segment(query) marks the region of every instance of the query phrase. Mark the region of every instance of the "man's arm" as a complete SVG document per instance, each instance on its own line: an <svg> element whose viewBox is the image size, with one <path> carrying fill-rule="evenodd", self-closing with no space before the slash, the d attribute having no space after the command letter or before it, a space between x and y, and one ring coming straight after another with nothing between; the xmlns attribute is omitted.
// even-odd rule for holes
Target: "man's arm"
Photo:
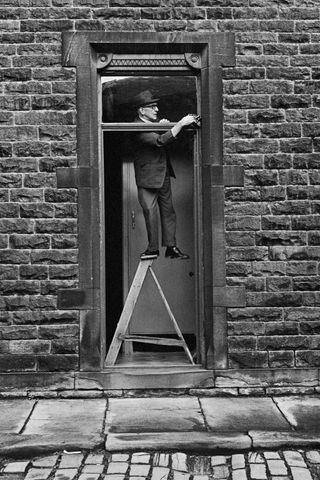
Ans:
<svg viewBox="0 0 320 480"><path fill-rule="evenodd" d="M172 133L172 129L162 134L159 134L155 132L145 132L138 134L138 138L140 142L146 145L158 147L163 147L174 140L174 137Z"/></svg>
<svg viewBox="0 0 320 480"><path fill-rule="evenodd" d="M183 127L188 126L197 122L197 118L201 119L199 118L201 117L195 117L194 115L190 114L189 114L185 116L179 121L177 123L171 130L173 137L176 137L180 132L183 128Z"/></svg>
<svg viewBox="0 0 320 480"><path fill-rule="evenodd" d="M162 134L159 134L155 132L150 132L140 133L138 137L141 143L152 146L162 147L173 141L185 126L188 126L195 123L201 118L194 115L188 114L177 122L176 125L166 132ZM164 119L159 123L165 123L169 121Z"/></svg>

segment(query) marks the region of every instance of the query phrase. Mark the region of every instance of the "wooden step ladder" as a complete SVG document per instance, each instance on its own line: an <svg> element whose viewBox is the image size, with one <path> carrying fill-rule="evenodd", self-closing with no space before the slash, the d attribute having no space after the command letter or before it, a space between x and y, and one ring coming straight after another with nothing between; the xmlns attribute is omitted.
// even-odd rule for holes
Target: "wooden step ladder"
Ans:
<svg viewBox="0 0 320 480"><path fill-rule="evenodd" d="M113 366L116 361L123 342L133 342L162 345L178 346L183 348L192 365L194 363L193 358L183 337L182 333L174 316L166 299L162 289L152 268L153 261L158 257L154 256L149 259L141 260L139 264L131 286L122 311L118 324L105 361L105 366ZM152 276L174 327L176 334L179 339L155 337L144 335L133 335L127 334L128 327L144 281L149 270Z"/></svg>

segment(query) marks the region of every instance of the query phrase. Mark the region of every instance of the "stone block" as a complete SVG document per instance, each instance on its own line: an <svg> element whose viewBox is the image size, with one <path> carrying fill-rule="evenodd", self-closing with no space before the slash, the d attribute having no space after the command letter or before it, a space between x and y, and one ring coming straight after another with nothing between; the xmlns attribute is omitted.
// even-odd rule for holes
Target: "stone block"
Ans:
<svg viewBox="0 0 320 480"><path fill-rule="evenodd" d="M291 227L291 218L288 216L264 216L261 221L261 226L262 230L289 230Z"/></svg>
<svg viewBox="0 0 320 480"><path fill-rule="evenodd" d="M268 368L268 356L267 352L255 351L248 351L238 352L230 351L229 356L229 368Z"/></svg>
<svg viewBox="0 0 320 480"><path fill-rule="evenodd" d="M50 355L38 355L37 360L39 372L65 372L74 370L78 370L79 362L78 355L72 354L54 354Z"/></svg>
<svg viewBox="0 0 320 480"><path fill-rule="evenodd" d="M5 172L11 172L13 173L18 171L22 173L23 172L30 172L38 170L38 163L36 159L30 158L7 158L12 156L11 151L6 148L5 144L0 144L0 157L7 157L0 159L0 171Z"/></svg>
<svg viewBox="0 0 320 480"><path fill-rule="evenodd" d="M19 275L19 267L17 266L12 265L8 266L2 265L0 271L0 280L17 280Z"/></svg>
<svg viewBox="0 0 320 480"><path fill-rule="evenodd" d="M227 261L257 261L266 260L268 257L268 251L267 247L228 247L226 253Z"/></svg>
<svg viewBox="0 0 320 480"><path fill-rule="evenodd" d="M271 104L272 108L288 108L292 109L297 108L306 108L311 106L310 101L310 97L311 96L307 95L282 94L278 95L271 95Z"/></svg>
<svg viewBox="0 0 320 480"><path fill-rule="evenodd" d="M55 473L54 477L54 480L71 480L75 477L77 473L77 469L73 468L75 469L70 468L70 469L59 468Z"/></svg>
<svg viewBox="0 0 320 480"><path fill-rule="evenodd" d="M34 204L32 203L28 203L30 204L20 205L20 213L21 217L26 218L49 218L54 217L54 208L52 205L48 205L43 203ZM25 198L25 194L19 196L19 201ZM28 200L33 201L35 197L34 196L30 197L28 194ZM41 198L39 194L39 200L42 200L42 192L41 194Z"/></svg>
<svg viewBox="0 0 320 480"><path fill-rule="evenodd" d="M121 474L125 475L129 467L129 464L125 462L121 462L112 460L108 465L107 471L107 475Z"/></svg>
<svg viewBox="0 0 320 480"><path fill-rule="evenodd" d="M297 352L296 353L296 365L299 367L307 367L305 366L314 367L319 367L320 365L320 353L316 350L317 351L307 350L302 350Z"/></svg>
<svg viewBox="0 0 320 480"><path fill-rule="evenodd" d="M18 217L19 215L19 209L18 205L16 205L9 203L11 204L8 204L0 205L0 216L1 218L8 217Z"/></svg>
<svg viewBox="0 0 320 480"><path fill-rule="evenodd" d="M32 99L32 110L52 110L56 111L63 110L70 110L75 109L75 97L72 95L53 95L39 96L35 95Z"/></svg>
<svg viewBox="0 0 320 480"><path fill-rule="evenodd" d="M261 201L268 201L273 202L279 200L285 200L286 196L286 191L285 187L277 185L273 185L271 186L265 186L261 187L260 191ZM277 215L277 212L273 210L274 205L272 203L271 205L272 213Z"/></svg>
<svg viewBox="0 0 320 480"><path fill-rule="evenodd" d="M133 476L146 478L148 476L150 469L150 465L140 464L131 464L130 469L129 475L132 477ZM160 477L156 476L156 480L160 479L158 478ZM156 469L162 467L155 467Z"/></svg>
<svg viewBox="0 0 320 480"><path fill-rule="evenodd" d="M82 473L79 475L79 479L82 480L98 480L100 476L100 474L98 473Z"/></svg>
<svg viewBox="0 0 320 480"><path fill-rule="evenodd" d="M14 234L10 236L10 245L12 248L23 249L46 249L50 247L50 237L45 235L22 235Z"/></svg>
<svg viewBox="0 0 320 480"><path fill-rule="evenodd" d="M44 480L48 478L51 473L52 469L53 468L33 468L29 469L27 474L25 478L27 480Z"/></svg>
<svg viewBox="0 0 320 480"><path fill-rule="evenodd" d="M29 459L28 461L23 461L11 462L6 465L5 466L2 470L2 473L7 474L24 474L27 468L30 463Z"/></svg>
<svg viewBox="0 0 320 480"><path fill-rule="evenodd" d="M299 369L279 369L275 370L253 369L242 370L238 371L234 370L225 371L219 370L215 372L215 387L251 387L290 386L318 386L318 376L316 368L301 368Z"/></svg>
<svg viewBox="0 0 320 480"><path fill-rule="evenodd" d="M244 469L245 467L245 458L243 454L233 454L231 458L231 462L232 470Z"/></svg>
<svg viewBox="0 0 320 480"><path fill-rule="evenodd" d="M131 457L131 464L137 464L135 463L144 464L149 464L150 462L150 454L142 452L140 454L140 452L138 453L133 453Z"/></svg>
<svg viewBox="0 0 320 480"><path fill-rule="evenodd" d="M251 123L275 123L284 122L285 120L284 114L283 111L279 110L269 110L259 109L257 110L253 110L249 112L248 113L248 121Z"/></svg>
<svg viewBox="0 0 320 480"><path fill-rule="evenodd" d="M264 464L255 464L249 463L250 473L252 480L267 480L267 476L266 467Z"/></svg>
<svg viewBox="0 0 320 480"><path fill-rule="evenodd" d="M20 206L20 212L24 211L28 212L29 211L26 205L26 202L43 202L43 190L41 189L12 189L10 193L11 197L11 201L19 203L24 203ZM28 217L27 213L26 215L21 215L21 216L25 217L24 216ZM37 206L34 206L35 211L36 213L36 210ZM21 206L24 207L22 211ZM28 215L32 217L34 215Z"/></svg>
<svg viewBox="0 0 320 480"><path fill-rule="evenodd" d="M21 219L17 218L19 219L1 219L0 222L0 233L22 233L20 234L26 233L28 234L33 233L34 229L34 222L31 220Z"/></svg>
<svg viewBox="0 0 320 480"><path fill-rule="evenodd" d="M11 354L20 354L24 355L27 354L34 354L39 355L37 354L49 353L51 344L49 341L39 340L10 340L9 350Z"/></svg>
<svg viewBox="0 0 320 480"><path fill-rule="evenodd" d="M28 326L21 326L15 325L17 326L1 326L0 329L0 338L5 340L22 339L34 339L38 337L37 328L38 327L26 325Z"/></svg>
<svg viewBox="0 0 320 480"><path fill-rule="evenodd" d="M145 449L150 451L171 450L181 451L187 448L189 452L197 452L201 454L205 451L215 452L225 452L237 448L238 451L248 450L251 446L251 439L246 435L230 433L225 433L222 435L217 435L207 432L193 432L192 437L193 441L190 444L190 439L186 432L173 432L167 433L155 432L135 434L137 433L119 434L108 434L105 448L110 451L124 452L129 450Z"/></svg>
<svg viewBox="0 0 320 480"><path fill-rule="evenodd" d="M227 398L204 398L200 400L207 423L212 431L237 432L244 432L255 428L254 425L262 430L270 431L274 430L281 431L285 431L290 429L289 424L283 420L282 416L274 405L271 399L260 399L258 404L256 399L240 398L237 399L237 411L234 410L234 400Z"/></svg>
<svg viewBox="0 0 320 480"><path fill-rule="evenodd" d="M79 352L79 339L77 338L65 338L63 339L57 340L53 340L52 342L52 346L51 353L54 354L75 354Z"/></svg>
<svg viewBox="0 0 320 480"><path fill-rule="evenodd" d="M153 465L159 467L168 467L170 459L171 459L171 455L166 453L156 453L154 456L153 461Z"/></svg>
<svg viewBox="0 0 320 480"><path fill-rule="evenodd" d="M25 399L21 400L17 399L17 400L1 400L2 420L0 430L2 434L5 432L18 434L22 429L30 414L31 413L35 403L35 401ZM21 462L10 463L5 470L4 473L23 473L29 463L29 460L26 465L26 462L20 463Z"/></svg>
<svg viewBox="0 0 320 480"><path fill-rule="evenodd" d="M50 144L43 142L30 141L28 142L18 142L14 145L13 152L17 157L42 157L46 156L50 154ZM27 187L32 187L29 181L24 185ZM23 109L18 109L21 110Z"/></svg>
<svg viewBox="0 0 320 480"><path fill-rule="evenodd" d="M52 244L52 248L55 249L74 249L78 247L78 239L76 235L68 234L59 234L55 235L54 233L51 238Z"/></svg>
<svg viewBox="0 0 320 480"><path fill-rule="evenodd" d="M302 261L300 262L296 261L291 261L287 263L286 268L286 273L287 275L296 276L302 276L300 275L310 276L317 275L317 262L313 261Z"/></svg>
<svg viewBox="0 0 320 480"><path fill-rule="evenodd" d="M48 234L57 233L72 234L77 233L77 225L76 220L72 219L61 219L57 220L36 220L35 229L36 233L50 233ZM0 227L1 229L1 224Z"/></svg>
<svg viewBox="0 0 320 480"><path fill-rule="evenodd" d="M266 290L271 292L284 291L288 291L292 290L292 279L287 277L271 277L273 278L268 278L266 284Z"/></svg>
<svg viewBox="0 0 320 480"><path fill-rule="evenodd" d="M109 408L113 415L107 415L107 432L117 433L124 432L140 432L143 424L143 432L186 431L204 431L205 427L199 405L195 398L167 398L121 399L110 399L110 404ZM135 415L131 415L134 410Z"/></svg>
<svg viewBox="0 0 320 480"><path fill-rule="evenodd" d="M63 289L73 288L77 287L77 283L76 281L68 280L59 280L55 281L42 281L40 284L40 293L45 296L46 295L57 295L60 290Z"/></svg>
<svg viewBox="0 0 320 480"><path fill-rule="evenodd" d="M269 364L271 368L278 368L293 367L294 365L295 360L294 353L293 351L283 350L285 351L269 351Z"/></svg>
<svg viewBox="0 0 320 480"><path fill-rule="evenodd" d="M313 480L311 473L307 468L306 466L305 468L299 467L291 467L291 471L293 480Z"/></svg>
<svg viewBox="0 0 320 480"><path fill-rule="evenodd" d="M77 209L77 204L57 204L59 205L55 205L55 217L58 218L75 218L77 217L78 207Z"/></svg>
<svg viewBox="0 0 320 480"><path fill-rule="evenodd" d="M32 125L74 125L74 114L71 112L37 111L32 111L30 112L18 112L16 115L16 125L24 125L29 126L28 129ZM41 69L44 73L44 75L48 74L46 69Z"/></svg>
<svg viewBox="0 0 320 480"><path fill-rule="evenodd" d="M48 373L28 372L26 373L4 373L0 374L0 379L3 391L22 390L28 389L47 390L55 390L65 388L73 388L74 380L74 376L68 373ZM23 364L23 357L19 357L20 362ZM11 356L11 358L15 358L15 356Z"/></svg>
<svg viewBox="0 0 320 480"><path fill-rule="evenodd" d="M45 194L45 198L46 202L53 202L57 203L68 202L75 202L77 197L77 191L74 189L46 189Z"/></svg>
<svg viewBox="0 0 320 480"><path fill-rule="evenodd" d="M73 264L77 263L77 252L70 250L65 251L61 250L38 250L40 251L35 251L31 253L31 263L36 264L45 264L49 265L56 264L66 264L70 263ZM0 252L0 259L1 257L1 250ZM23 262L26 263L28 262Z"/></svg>
<svg viewBox="0 0 320 480"><path fill-rule="evenodd" d="M279 307L302 306L302 296L297 292L293 293L287 292L258 292L252 293L248 292L247 295L247 306L254 306Z"/></svg>
<svg viewBox="0 0 320 480"><path fill-rule="evenodd" d="M89 453L88 457L86 458L85 463L87 465L94 465L103 464L104 460L104 456L103 454L93 453Z"/></svg>
<svg viewBox="0 0 320 480"><path fill-rule="evenodd" d="M236 231L243 230L249 231L252 230L260 230L261 228L260 221L260 217L248 216L236 216L238 217L230 216L226 216L226 229L229 230L238 230Z"/></svg>
<svg viewBox="0 0 320 480"><path fill-rule="evenodd" d="M53 468L56 463L58 459L58 455L48 455L50 456L43 457L36 459L32 460L32 466L36 468Z"/></svg>
<svg viewBox="0 0 320 480"><path fill-rule="evenodd" d="M69 454L63 454L59 465L59 469L76 469L80 468L80 466L83 460L83 454L81 453L73 453Z"/></svg>
<svg viewBox="0 0 320 480"><path fill-rule="evenodd" d="M267 123L269 124L263 124L260 128L261 136L268 138L284 138L301 137L300 125L292 124ZM279 183L285 183L284 181Z"/></svg>
<svg viewBox="0 0 320 480"><path fill-rule="evenodd" d="M320 464L320 452L315 450L311 450L306 452L306 457L309 462L313 464Z"/></svg>
<svg viewBox="0 0 320 480"><path fill-rule="evenodd" d="M22 265L19 268L19 274L21 279L26 279L30 280L34 279L39 280L47 279L48 277L48 268L49 267L45 266Z"/></svg>
<svg viewBox="0 0 320 480"><path fill-rule="evenodd" d="M245 469L240 469L232 472L232 480L247 480L247 474Z"/></svg>
<svg viewBox="0 0 320 480"><path fill-rule="evenodd" d="M53 402L49 400L41 400L37 405L30 420L29 421L24 432L25 435L39 433L46 427L47 434L54 434L59 432L64 433L70 430L73 434L100 437L106 405L105 399L91 399L87 400L77 399L57 400ZM65 455L65 460L63 460L62 467L67 469L72 468L71 462L81 463L83 456L78 453L73 455Z"/></svg>
<svg viewBox="0 0 320 480"><path fill-rule="evenodd" d="M280 460L267 459L267 464L271 475L276 476L285 476L289 473L288 472L287 468L283 460L279 459Z"/></svg>

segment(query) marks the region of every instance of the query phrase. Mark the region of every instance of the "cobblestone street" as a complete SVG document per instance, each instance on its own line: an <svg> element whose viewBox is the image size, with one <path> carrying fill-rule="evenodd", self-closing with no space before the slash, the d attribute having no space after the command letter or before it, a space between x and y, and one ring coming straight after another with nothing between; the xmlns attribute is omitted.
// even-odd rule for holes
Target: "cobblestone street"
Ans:
<svg viewBox="0 0 320 480"><path fill-rule="evenodd" d="M320 480L320 450L304 450L288 450L253 452L238 454L210 456L188 455L184 453L154 453L140 452L129 454L119 453L65 452L37 458L20 460L12 460L4 459L0 460L1 469L0 480L112 480L141 480L145 479L156 480Z"/></svg>

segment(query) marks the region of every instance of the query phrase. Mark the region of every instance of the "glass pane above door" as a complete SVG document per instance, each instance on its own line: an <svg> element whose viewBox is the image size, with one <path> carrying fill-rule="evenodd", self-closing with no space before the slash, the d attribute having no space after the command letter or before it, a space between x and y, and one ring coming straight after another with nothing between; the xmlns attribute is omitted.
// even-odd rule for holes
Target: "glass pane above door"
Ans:
<svg viewBox="0 0 320 480"><path fill-rule="evenodd" d="M159 115L159 120L164 118L174 123L184 116L189 113L199 113L197 106L197 78L194 76L123 76L111 77L101 76L102 86L102 123L120 123L133 122L137 116L136 96L144 92L149 91L154 99L158 99Z"/></svg>

